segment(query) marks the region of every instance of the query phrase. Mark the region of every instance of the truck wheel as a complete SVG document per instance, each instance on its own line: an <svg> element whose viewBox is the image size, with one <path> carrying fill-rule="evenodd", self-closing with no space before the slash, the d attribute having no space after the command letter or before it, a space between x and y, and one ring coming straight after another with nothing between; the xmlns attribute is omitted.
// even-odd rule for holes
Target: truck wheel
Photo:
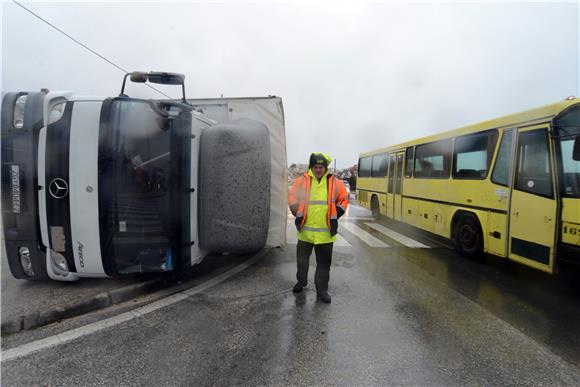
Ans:
<svg viewBox="0 0 580 387"><path fill-rule="evenodd" d="M371 207L372 217L375 219L379 219L380 215L380 209L378 200L376 196L373 196L371 202Z"/></svg>
<svg viewBox="0 0 580 387"><path fill-rule="evenodd" d="M462 255L471 258L480 258L483 254L483 237L480 225L476 217L472 214L463 214L455 224L454 233L455 246L458 252Z"/></svg>

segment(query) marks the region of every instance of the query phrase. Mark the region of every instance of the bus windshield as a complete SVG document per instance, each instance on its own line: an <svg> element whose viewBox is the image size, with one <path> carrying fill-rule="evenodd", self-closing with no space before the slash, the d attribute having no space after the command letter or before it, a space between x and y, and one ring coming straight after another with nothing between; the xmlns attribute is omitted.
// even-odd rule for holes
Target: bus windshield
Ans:
<svg viewBox="0 0 580 387"><path fill-rule="evenodd" d="M158 272L172 270L176 253L175 244L179 234L181 221L178 210L183 203L176 203L181 178L176 171L180 171L182 156L176 144L176 129L170 126L168 117L153 106L154 102L121 99L111 101L108 110L109 119L102 122L99 143L99 205L102 257L105 265L113 268L116 273Z"/></svg>
<svg viewBox="0 0 580 387"><path fill-rule="evenodd" d="M562 196L567 197L580 198L580 161L573 160L573 150L575 140L580 137L580 108L576 107L555 121L555 127L560 149L561 161L563 177L563 189Z"/></svg>

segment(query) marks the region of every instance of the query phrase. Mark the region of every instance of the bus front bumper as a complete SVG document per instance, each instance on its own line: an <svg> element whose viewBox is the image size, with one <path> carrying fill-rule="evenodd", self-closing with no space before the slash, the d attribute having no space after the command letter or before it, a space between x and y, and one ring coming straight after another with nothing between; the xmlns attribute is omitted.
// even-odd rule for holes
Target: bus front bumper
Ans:
<svg viewBox="0 0 580 387"><path fill-rule="evenodd" d="M558 249L558 259L560 260L580 266L580 246L577 246L561 243Z"/></svg>

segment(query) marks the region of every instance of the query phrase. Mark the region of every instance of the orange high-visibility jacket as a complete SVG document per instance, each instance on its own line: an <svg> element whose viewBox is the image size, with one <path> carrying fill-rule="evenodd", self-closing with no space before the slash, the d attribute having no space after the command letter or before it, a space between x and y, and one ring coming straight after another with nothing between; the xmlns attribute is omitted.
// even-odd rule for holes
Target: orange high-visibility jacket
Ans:
<svg viewBox="0 0 580 387"><path fill-rule="evenodd" d="M341 180L337 179L334 175L328 174L326 177L327 181L328 201L327 222L332 236L336 235L338 227L338 219L345 213L348 206L348 193L344 185ZM303 176L298 177L289 192L288 204L292 213L296 218L295 223L298 231L301 231L307 219L310 194L311 180L312 178L307 172Z"/></svg>

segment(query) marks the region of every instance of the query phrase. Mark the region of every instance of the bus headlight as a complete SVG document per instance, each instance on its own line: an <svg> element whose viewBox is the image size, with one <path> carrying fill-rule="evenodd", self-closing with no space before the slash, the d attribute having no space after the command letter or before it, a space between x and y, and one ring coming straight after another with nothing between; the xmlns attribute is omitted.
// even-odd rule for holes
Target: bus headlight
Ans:
<svg viewBox="0 0 580 387"><path fill-rule="evenodd" d="M52 250L51 249L51 254L50 254L52 262L56 268L65 272L69 272L67 261L66 263L66 258L61 254Z"/></svg>
<svg viewBox="0 0 580 387"><path fill-rule="evenodd" d="M31 260L30 255L30 251L28 247L23 246L18 249L20 260L21 265L24 272L27 276L32 277L34 276L34 272L32 268Z"/></svg>
<svg viewBox="0 0 580 387"><path fill-rule="evenodd" d="M25 95L21 95L16 99L14 107L13 118L13 127L19 129L21 129L23 126L24 117L24 113L26 101L28 94L23 94Z"/></svg>

